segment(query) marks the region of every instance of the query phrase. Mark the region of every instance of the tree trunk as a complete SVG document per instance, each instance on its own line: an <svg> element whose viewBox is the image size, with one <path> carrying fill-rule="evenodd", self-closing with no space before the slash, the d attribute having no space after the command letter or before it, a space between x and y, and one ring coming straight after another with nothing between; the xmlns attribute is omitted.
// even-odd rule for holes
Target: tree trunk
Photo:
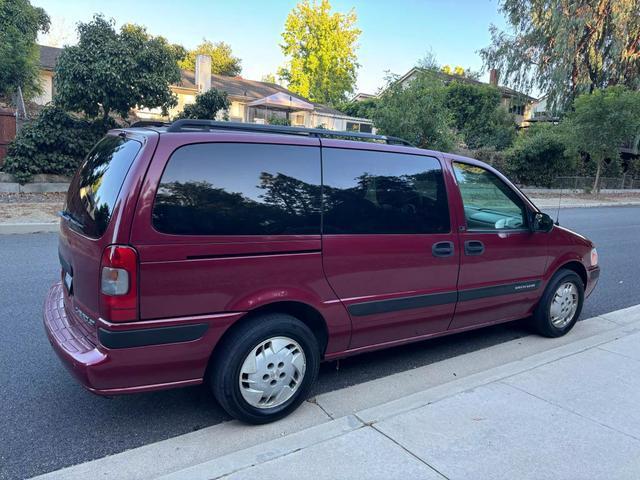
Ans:
<svg viewBox="0 0 640 480"><path fill-rule="evenodd" d="M592 193L597 194L599 193L600 187L599 182L600 184L600 176L601 172L602 160L598 160L597 167L595 179L592 191Z"/></svg>

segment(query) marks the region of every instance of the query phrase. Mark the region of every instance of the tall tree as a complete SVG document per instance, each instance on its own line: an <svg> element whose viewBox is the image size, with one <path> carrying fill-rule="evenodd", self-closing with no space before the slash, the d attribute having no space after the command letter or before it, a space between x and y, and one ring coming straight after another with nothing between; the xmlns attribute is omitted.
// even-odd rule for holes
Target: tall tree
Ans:
<svg viewBox="0 0 640 480"><path fill-rule="evenodd" d="M500 8L513 32L500 31L494 24L490 28L492 44L480 52L486 67L499 69L503 81L519 89L526 90L536 87L549 95L549 102L554 110L561 110L567 107L577 95L613 85L624 85L634 89L640 87L640 2L636 0L501 0Z"/></svg>
<svg viewBox="0 0 640 480"><path fill-rule="evenodd" d="M605 160L616 163L620 163L620 146L635 139L640 133L640 92L630 90L621 86L615 86L602 90L597 90L590 94L584 94L577 97L573 104L573 110L562 125L568 139L570 146L569 150L578 153L586 153L595 164L596 168L596 175L593 187L594 192L599 191L602 167Z"/></svg>
<svg viewBox="0 0 640 480"><path fill-rule="evenodd" d="M285 23L285 30L282 35L284 42L281 46L283 52L288 58L288 64L279 70L278 75L285 80L291 90L315 102L330 104L334 105L345 100L348 94L353 92L356 80L356 71L359 66L356 55L357 41L361 32L356 26L357 18L354 9L345 14L331 11L331 6L328 0L302 0L289 14Z"/></svg>
<svg viewBox="0 0 640 480"><path fill-rule="evenodd" d="M20 86L26 98L39 92L41 88L38 77L38 68L39 52L36 40L39 32L47 32L51 21L43 8L33 7L28 0L0 0L0 97L10 97Z"/></svg>
<svg viewBox="0 0 640 480"><path fill-rule="evenodd" d="M129 24L122 27L119 33L115 31L113 22L96 15L91 22L78 24L79 41L77 45L65 48L56 65L55 86L56 95L54 101L61 107L70 111L83 112L89 117L101 116L105 123L111 113L116 113L125 119L133 107L160 108L166 116L168 108L177 105L175 96L170 89L170 85L180 82L180 72L176 61L184 56L184 49L170 44L162 37L151 37L143 27Z"/></svg>
<svg viewBox="0 0 640 480"><path fill-rule="evenodd" d="M197 55L202 54L210 56L212 60L211 68L213 73L228 76L236 76L240 74L242 69L241 64L241 60L233 55L231 47L226 43L221 41L216 43L204 39L195 49L188 51L185 57L178 62L180 69L195 71L195 60Z"/></svg>
<svg viewBox="0 0 640 480"><path fill-rule="evenodd" d="M437 150L448 150L454 146L457 140L453 128L453 118L446 106L447 90L443 82L433 72L427 71L420 74L405 87L400 82L390 83L390 86L379 99L373 113L374 123L381 133L406 139L422 148L429 148Z"/></svg>
<svg viewBox="0 0 640 480"><path fill-rule="evenodd" d="M463 137L467 147L474 149L484 147L489 147L501 150L511 146L516 133L516 124L514 118L501 104L501 95L499 90L493 86L462 81L453 81L447 86L446 105L453 117L454 127Z"/></svg>

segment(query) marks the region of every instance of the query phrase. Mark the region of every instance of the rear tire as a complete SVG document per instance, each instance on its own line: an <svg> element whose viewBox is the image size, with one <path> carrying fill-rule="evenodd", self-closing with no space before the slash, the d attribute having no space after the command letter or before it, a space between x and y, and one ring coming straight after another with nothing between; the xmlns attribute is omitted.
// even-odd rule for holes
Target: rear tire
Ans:
<svg viewBox="0 0 640 480"><path fill-rule="evenodd" d="M551 279L533 315L533 327L541 335L553 338L563 336L571 330L577 321L581 312L584 300L584 285L582 279L573 270L561 269Z"/></svg>
<svg viewBox="0 0 640 480"><path fill-rule="evenodd" d="M209 366L209 380L216 399L231 416L247 423L262 424L278 420L295 410L306 398L317 376L320 360L320 352L318 342L311 330L297 318L286 314L272 313L257 317L235 329L216 350Z"/></svg>

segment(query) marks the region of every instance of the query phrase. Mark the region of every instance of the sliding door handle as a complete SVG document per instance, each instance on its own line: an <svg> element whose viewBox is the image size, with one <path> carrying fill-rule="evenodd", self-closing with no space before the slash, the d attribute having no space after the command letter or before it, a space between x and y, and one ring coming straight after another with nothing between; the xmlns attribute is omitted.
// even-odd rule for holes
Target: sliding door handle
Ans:
<svg viewBox="0 0 640 480"><path fill-rule="evenodd" d="M453 242L447 241L439 242L433 244L432 249L432 255L435 257L448 257L453 255L454 251L454 247Z"/></svg>
<svg viewBox="0 0 640 480"><path fill-rule="evenodd" d="M471 256L480 255L484 254L484 245L481 241L475 240L468 240L470 241L465 241L464 245L465 255Z"/></svg>

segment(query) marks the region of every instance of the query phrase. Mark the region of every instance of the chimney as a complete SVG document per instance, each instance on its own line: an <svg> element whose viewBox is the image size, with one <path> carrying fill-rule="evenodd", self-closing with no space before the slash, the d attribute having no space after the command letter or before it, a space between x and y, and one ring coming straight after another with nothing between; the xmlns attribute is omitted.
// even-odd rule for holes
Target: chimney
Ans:
<svg viewBox="0 0 640 480"><path fill-rule="evenodd" d="M499 75L497 69L491 69L489 73L490 74L489 81L490 84L497 87L498 85L498 77Z"/></svg>
<svg viewBox="0 0 640 480"><path fill-rule="evenodd" d="M210 55L204 55L200 54L196 56L195 65L195 82L197 86L199 93L205 92L211 89L211 63L212 61Z"/></svg>

